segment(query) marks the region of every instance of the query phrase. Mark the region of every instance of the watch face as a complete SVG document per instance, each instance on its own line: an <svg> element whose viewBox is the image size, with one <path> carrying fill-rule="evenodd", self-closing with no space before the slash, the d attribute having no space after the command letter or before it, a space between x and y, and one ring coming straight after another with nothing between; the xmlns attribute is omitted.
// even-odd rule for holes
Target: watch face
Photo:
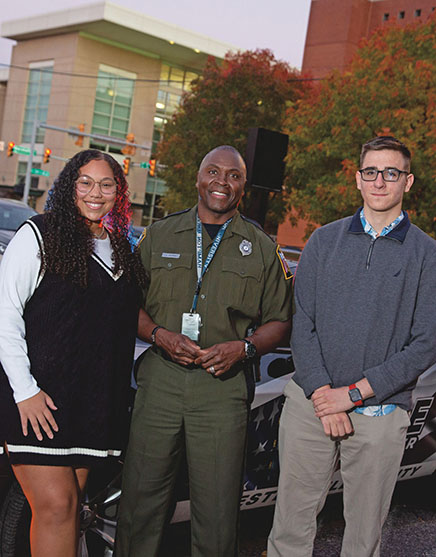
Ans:
<svg viewBox="0 0 436 557"><path fill-rule="evenodd" d="M254 345L254 344L249 341L245 341L245 349L246 357L248 358L252 358L256 355L257 351L255 346Z"/></svg>
<svg viewBox="0 0 436 557"><path fill-rule="evenodd" d="M362 397L360 392L358 388L354 388L349 391L349 395L352 402L354 403L362 400Z"/></svg>

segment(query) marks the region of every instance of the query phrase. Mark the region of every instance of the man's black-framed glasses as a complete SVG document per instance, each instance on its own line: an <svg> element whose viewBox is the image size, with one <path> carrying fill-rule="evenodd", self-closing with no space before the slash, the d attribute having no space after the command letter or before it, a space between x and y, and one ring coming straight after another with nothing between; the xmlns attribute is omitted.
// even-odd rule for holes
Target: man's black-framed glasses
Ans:
<svg viewBox="0 0 436 557"><path fill-rule="evenodd" d="M369 168L359 169L361 176L364 181L375 181L377 178L379 173L382 174L383 181L390 182L397 182L402 174L409 174L409 172L400 170L394 167L390 168L386 168L382 170L372 167L367 167Z"/></svg>

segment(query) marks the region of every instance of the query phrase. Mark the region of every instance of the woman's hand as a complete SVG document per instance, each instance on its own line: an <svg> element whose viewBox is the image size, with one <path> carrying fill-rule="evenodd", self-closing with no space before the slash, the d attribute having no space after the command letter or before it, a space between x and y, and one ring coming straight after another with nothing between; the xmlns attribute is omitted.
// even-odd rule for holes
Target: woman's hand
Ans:
<svg viewBox="0 0 436 557"><path fill-rule="evenodd" d="M48 396L42 389L39 393L29 398L18 403L17 404L21 420L23 435L27 437L28 431L28 423L29 421L38 440L42 442L43 436L40 427L44 430L49 439L53 439L54 436L53 431L57 432L59 430L51 410L58 410L50 396Z"/></svg>

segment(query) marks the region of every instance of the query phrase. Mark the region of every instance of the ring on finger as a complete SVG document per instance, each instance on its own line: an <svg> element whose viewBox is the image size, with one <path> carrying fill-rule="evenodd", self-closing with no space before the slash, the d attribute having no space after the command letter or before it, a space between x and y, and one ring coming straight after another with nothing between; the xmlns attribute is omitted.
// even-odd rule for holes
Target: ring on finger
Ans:
<svg viewBox="0 0 436 557"><path fill-rule="evenodd" d="M209 371L213 376L216 372L216 371L213 365L211 366L210 366L208 370L209 370Z"/></svg>

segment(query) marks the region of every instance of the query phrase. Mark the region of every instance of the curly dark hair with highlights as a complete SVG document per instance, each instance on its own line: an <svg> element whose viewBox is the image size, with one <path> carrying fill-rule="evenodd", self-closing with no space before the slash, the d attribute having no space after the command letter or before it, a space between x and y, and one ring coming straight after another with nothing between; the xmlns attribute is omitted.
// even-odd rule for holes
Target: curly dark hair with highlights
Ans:
<svg viewBox="0 0 436 557"><path fill-rule="evenodd" d="M146 274L141 262L138 250L132 250L128 237L131 214L131 207L128 197L128 186L123 172L117 161L107 153L92 149L88 149L78 153L70 159L55 181L48 195L44 217L44 253L42 259L42 265L44 269L68 279L82 287L86 287L88 274L88 260L93 251L94 239L86 218L82 216L76 204L76 188L75 183L79 176L80 169L91 161L98 160L106 161L112 169L117 186L116 200L113 208L104 219L105 227L109 230L113 254L114 272L123 271L130 282L135 282L143 288L147 281Z"/></svg>

